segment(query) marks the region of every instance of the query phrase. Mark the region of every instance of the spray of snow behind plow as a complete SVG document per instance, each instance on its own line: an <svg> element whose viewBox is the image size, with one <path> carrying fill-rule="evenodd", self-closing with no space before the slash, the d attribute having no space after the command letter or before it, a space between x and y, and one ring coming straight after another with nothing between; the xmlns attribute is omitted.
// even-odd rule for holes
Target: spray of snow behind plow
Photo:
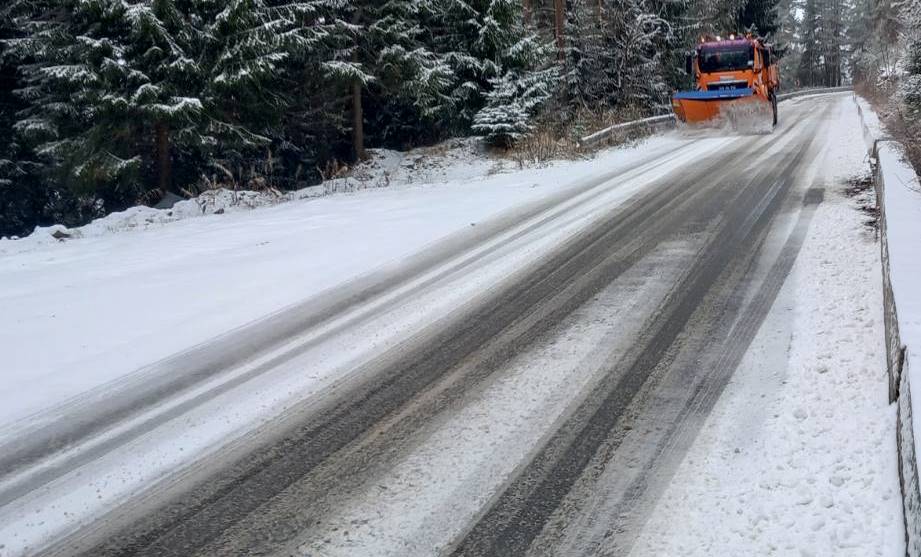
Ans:
<svg viewBox="0 0 921 557"><path fill-rule="evenodd" d="M731 133L745 135L761 135L773 133L773 114L771 104L761 101L747 101L745 102L728 102L721 106L719 117L705 122L693 123L684 123L678 122L678 129L685 135L694 137L703 136L722 135L726 133Z"/></svg>

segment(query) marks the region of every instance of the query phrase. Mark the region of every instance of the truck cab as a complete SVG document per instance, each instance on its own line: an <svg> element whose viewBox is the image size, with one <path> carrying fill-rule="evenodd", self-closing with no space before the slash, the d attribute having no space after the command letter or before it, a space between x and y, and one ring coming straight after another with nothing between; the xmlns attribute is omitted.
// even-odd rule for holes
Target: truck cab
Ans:
<svg viewBox="0 0 921 557"><path fill-rule="evenodd" d="M731 35L727 40L716 37L704 37L687 58L686 71L694 80L694 90L676 94L673 100L673 106L679 119L686 122L695 122L711 120L719 116L721 107L733 102L761 101L769 106L773 114L773 123L777 124L776 91L779 85L779 75L771 47L760 40L751 36L737 37Z"/></svg>
<svg viewBox="0 0 921 557"><path fill-rule="evenodd" d="M751 88L769 96L778 85L778 75L771 48L754 39L732 39L730 40L704 42L697 46L694 54L689 59L689 73L695 77L696 89L708 91Z"/></svg>

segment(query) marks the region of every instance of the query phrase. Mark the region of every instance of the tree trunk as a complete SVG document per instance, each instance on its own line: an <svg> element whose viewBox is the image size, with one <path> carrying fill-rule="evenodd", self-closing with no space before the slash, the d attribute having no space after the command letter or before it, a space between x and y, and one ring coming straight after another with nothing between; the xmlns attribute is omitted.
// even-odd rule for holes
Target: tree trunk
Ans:
<svg viewBox="0 0 921 557"><path fill-rule="evenodd" d="M155 126L155 143L158 187L163 195L173 190L172 177L172 164L170 144L169 129L168 125L164 123L157 123Z"/></svg>
<svg viewBox="0 0 921 557"><path fill-rule="evenodd" d="M532 0L523 0L523 14L524 24L529 27L532 23Z"/></svg>
<svg viewBox="0 0 921 557"><path fill-rule="evenodd" d="M564 35L565 29L565 0L554 0L555 20L555 35L558 51L558 58L562 63L565 59L565 39Z"/></svg>
<svg viewBox="0 0 921 557"><path fill-rule="evenodd" d="M352 85L352 101L353 147L356 160L365 160L367 156L365 149L363 122L362 89L362 83L356 79Z"/></svg>

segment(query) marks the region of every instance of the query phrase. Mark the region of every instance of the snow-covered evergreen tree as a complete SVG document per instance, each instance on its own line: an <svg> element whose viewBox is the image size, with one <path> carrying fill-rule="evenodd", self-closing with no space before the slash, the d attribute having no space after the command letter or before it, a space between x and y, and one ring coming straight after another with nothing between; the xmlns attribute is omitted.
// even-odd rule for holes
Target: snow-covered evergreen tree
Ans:
<svg viewBox="0 0 921 557"><path fill-rule="evenodd" d="M907 0L900 6L903 17L903 25L902 38L905 52L903 64L905 75L899 88L899 99L904 108L904 115L911 125L916 141L921 142L921 0Z"/></svg>
<svg viewBox="0 0 921 557"><path fill-rule="evenodd" d="M491 81L500 77L503 72L501 54L511 44L523 36L523 28L504 29L495 18L488 13L492 4L487 0L434 0L432 17L425 22L430 31L434 49L451 70L454 78L446 96L448 126L457 131L467 130L477 112L484 105L486 95L492 88Z"/></svg>
<svg viewBox="0 0 921 557"><path fill-rule="evenodd" d="M629 104L648 106L661 102L669 94L663 71L660 44L670 33L669 23L653 12L644 0L610 0L607 9L609 16L606 25L606 48L609 56L604 66L612 85L609 102L614 105Z"/></svg>
<svg viewBox="0 0 921 557"><path fill-rule="evenodd" d="M522 24L521 5L517 0L490 0L483 18L475 51L485 60L492 62L501 73L490 80L491 90L487 95L486 104L474 117L473 128L474 132L485 136L488 141L495 144L509 145L532 129L531 120L541 105L554 95L559 77L559 69L551 63L552 49L535 36L527 33Z"/></svg>
<svg viewBox="0 0 921 557"><path fill-rule="evenodd" d="M373 69L376 78L371 90L380 109L373 114L380 139L391 144L410 143L423 136L431 141L434 130L449 112L450 104L446 98L455 78L453 70L440 55L433 50L429 33L423 23L432 19L434 6L418 0L389 0L378 7L368 8L371 16L368 28L366 47L370 56L369 64Z"/></svg>
<svg viewBox="0 0 921 557"><path fill-rule="evenodd" d="M489 143L507 147L533 130L532 120L538 110L555 92L553 85L558 79L558 73L554 67L540 71L535 71L522 74L511 72L492 81L493 89L487 94L487 105L476 114L473 126L474 132L482 134Z"/></svg>
<svg viewBox="0 0 921 557"><path fill-rule="evenodd" d="M855 84L862 84L875 82L879 71L879 62L876 55L873 33L871 0L855 0L850 4L847 15L846 43L848 48L847 59L848 73Z"/></svg>
<svg viewBox="0 0 921 557"><path fill-rule="evenodd" d="M596 106L606 101L605 96L612 88L604 68L606 56L603 33L603 15L597 2L583 0L573 3L566 22L566 45L564 82L569 105Z"/></svg>
<svg viewBox="0 0 921 557"><path fill-rule="evenodd" d="M27 38L10 42L11 49L32 62L24 68L28 83L21 93L32 105L16 126L21 135L35 143L39 153L60 170L60 178L80 187L138 193L153 185L164 191L175 188L173 165L175 159L191 159L201 163L271 142L264 132L277 122L285 102L283 96L268 86L289 54L295 49L306 48L323 37L323 29L302 25L317 9L310 2L269 6L259 0L234 0L218 4L205 0L189 1L68 0L56 3L55 11L31 2L32 11L17 18L31 30ZM198 178L188 170L186 182Z"/></svg>
<svg viewBox="0 0 921 557"><path fill-rule="evenodd" d="M803 47L796 73L799 85L804 86L812 86L819 83L820 46L818 40L821 23L821 15L817 4L818 0L805 0L799 35Z"/></svg>

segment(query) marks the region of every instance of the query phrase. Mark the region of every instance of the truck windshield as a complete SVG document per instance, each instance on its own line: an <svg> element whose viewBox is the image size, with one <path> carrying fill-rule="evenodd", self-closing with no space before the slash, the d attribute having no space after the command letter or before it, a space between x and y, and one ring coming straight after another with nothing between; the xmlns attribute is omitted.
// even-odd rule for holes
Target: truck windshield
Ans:
<svg viewBox="0 0 921 557"><path fill-rule="evenodd" d="M753 48L747 45L708 46L700 48L698 61L701 72L706 73L725 71L743 70L747 69L753 65Z"/></svg>

